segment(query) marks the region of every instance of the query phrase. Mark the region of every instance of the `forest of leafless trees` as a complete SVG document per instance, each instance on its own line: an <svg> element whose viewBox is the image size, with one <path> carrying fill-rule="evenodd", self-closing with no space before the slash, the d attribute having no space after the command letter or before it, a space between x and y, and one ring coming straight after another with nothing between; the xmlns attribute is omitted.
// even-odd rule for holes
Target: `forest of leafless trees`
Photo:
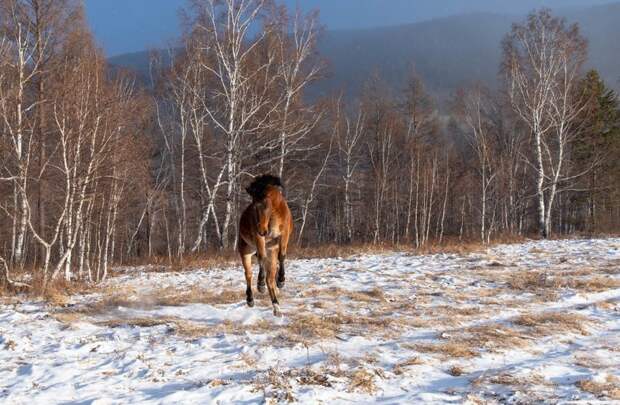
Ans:
<svg viewBox="0 0 620 405"><path fill-rule="evenodd" d="M0 0L0 279L3 284L43 283L59 279L97 282L106 278L110 265L158 257L174 260L234 248L239 213L249 201L243 190L253 177L266 172L282 176L296 224L295 243L301 246L368 243L420 246L452 240L488 243L499 237L609 232L620 230L620 105L617 97L594 71L586 71L588 45L578 28L544 10L534 12L505 35L498 89L473 82L455 90L451 102L439 106L413 68L399 91L390 90L378 75L369 77L359 98L353 99L335 90L331 98L309 99L307 89L329 73L329 65L316 50L322 31L316 14L303 15L265 0L190 0L183 16L183 37L177 48L152 54L150 86L139 85L130 72L111 72L86 23L80 0ZM19 283L13 274L31 274Z"/></svg>

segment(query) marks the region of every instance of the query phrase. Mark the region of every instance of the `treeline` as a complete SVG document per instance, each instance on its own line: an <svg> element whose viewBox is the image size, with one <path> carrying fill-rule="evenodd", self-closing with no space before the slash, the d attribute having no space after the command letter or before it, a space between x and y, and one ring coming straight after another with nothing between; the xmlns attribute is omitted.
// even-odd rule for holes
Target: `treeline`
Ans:
<svg viewBox="0 0 620 405"><path fill-rule="evenodd" d="M183 17L184 29L181 48L154 56L151 67L152 91L137 89L129 73L110 72L86 25L81 2L68 0L0 0L0 208L2 232L0 254L4 283L20 284L10 276L19 269L44 284L59 277L99 281L105 278L110 264L157 256L177 260L187 255L234 248L239 213L249 201L243 189L253 176L267 172L282 176L297 225L295 237L300 245L367 243L411 244L417 247L449 239L488 241L503 235L514 235L618 231L620 223L620 107L616 94L607 88L595 71L584 72L588 46L577 28L543 10L532 14L505 36L501 89L492 90L475 83L457 90L450 105L441 110L413 69L401 92L390 92L379 77L370 77L358 101L339 93L328 99L308 100L304 92L329 71L315 48L322 31L315 14L293 13L267 0L190 0Z"/></svg>

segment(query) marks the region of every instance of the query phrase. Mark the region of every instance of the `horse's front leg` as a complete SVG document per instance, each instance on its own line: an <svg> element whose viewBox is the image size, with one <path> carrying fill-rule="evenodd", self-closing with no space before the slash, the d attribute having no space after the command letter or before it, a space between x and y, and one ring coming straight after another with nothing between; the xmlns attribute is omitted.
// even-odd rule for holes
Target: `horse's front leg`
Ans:
<svg viewBox="0 0 620 405"><path fill-rule="evenodd" d="M254 301L252 289L252 254L241 254L242 263L244 268L245 275L247 287L246 290L246 302L249 307L254 307Z"/></svg>
<svg viewBox="0 0 620 405"><path fill-rule="evenodd" d="M277 277L277 284L278 288L283 288L286 280L285 273L285 261L287 254L289 236L288 232L280 237L278 249L278 259L279 267Z"/></svg>
<svg viewBox="0 0 620 405"><path fill-rule="evenodd" d="M259 271L257 283L257 288L260 293L264 293L266 290L266 274L264 266L262 261L258 260L259 264ZM257 253L257 257L258 259L258 254Z"/></svg>
<svg viewBox="0 0 620 405"><path fill-rule="evenodd" d="M259 267L258 284L258 288L260 292L265 292L265 279L266 277L265 266L267 251L266 246L266 242L264 237L256 237L256 255L258 259Z"/></svg>
<svg viewBox="0 0 620 405"><path fill-rule="evenodd" d="M279 303L277 295L278 293L278 289L276 285L276 274L278 271L277 267L276 262L277 255L276 248L271 248L268 253L269 257L267 258L266 263L268 271L267 278L267 285L270 295L272 302L274 315L279 317L281 314Z"/></svg>

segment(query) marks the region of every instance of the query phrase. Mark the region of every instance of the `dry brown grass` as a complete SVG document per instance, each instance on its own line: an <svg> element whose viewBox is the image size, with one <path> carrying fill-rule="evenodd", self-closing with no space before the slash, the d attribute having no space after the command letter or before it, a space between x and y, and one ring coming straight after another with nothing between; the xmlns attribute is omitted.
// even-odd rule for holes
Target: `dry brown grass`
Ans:
<svg viewBox="0 0 620 405"><path fill-rule="evenodd" d="M402 362L396 364L393 369L394 374L399 375L400 375L404 374L407 368L411 366L417 365L424 364L424 361L419 358L418 356L414 356Z"/></svg>
<svg viewBox="0 0 620 405"><path fill-rule="evenodd" d="M558 290L564 288L583 290L590 292L598 292L618 288L620 287L620 280L609 276L597 274L597 269L586 267L556 273L552 275L545 271L520 271L509 274L507 281L508 286L514 290L527 291L539 294L549 294L551 290Z"/></svg>
<svg viewBox="0 0 620 405"><path fill-rule="evenodd" d="M603 399L620 400L620 379L614 376L609 375L604 383L598 382L590 380L581 380L576 383L577 387L583 391L590 393L594 395L598 398Z"/></svg>
<svg viewBox="0 0 620 405"><path fill-rule="evenodd" d="M541 374L535 373L530 373L526 376L518 377L506 372L498 374L484 374L472 381L472 386L487 385L501 385L518 389L526 392L529 391L532 386L553 386L554 383L544 378ZM540 402L532 398L534 403L538 403Z"/></svg>
<svg viewBox="0 0 620 405"><path fill-rule="evenodd" d="M97 325L109 328L130 327L140 327L145 328L168 324L173 324L176 320L172 318L155 318L137 317L135 318L120 319L115 319L100 321L95 322Z"/></svg>
<svg viewBox="0 0 620 405"><path fill-rule="evenodd" d="M469 358L477 356L479 354L474 349L467 344L457 339L453 339L446 342L438 343L427 343L421 344L405 345L406 347L422 353L434 353L442 355L449 358Z"/></svg>
<svg viewBox="0 0 620 405"><path fill-rule="evenodd" d="M329 374L322 371L317 372L308 367L299 369L292 369L281 371L271 368L265 372L259 373L253 383L253 392L262 392L265 397L265 403L270 404L274 404L288 402L296 402L293 392L291 381L294 380L299 384L305 386L312 386L333 387L329 379Z"/></svg>
<svg viewBox="0 0 620 405"><path fill-rule="evenodd" d="M153 291L143 294L139 294L134 290L128 287L122 288L123 287L114 286L101 291L102 298L97 301L74 311L83 315L95 315L108 313L112 309L121 307L126 308L147 310L159 306L180 306L199 303L214 305L225 305L235 303L246 300L243 292L234 289L219 291L214 291L199 287L194 287L184 290L180 290L172 287Z"/></svg>
<svg viewBox="0 0 620 405"><path fill-rule="evenodd" d="M85 320L86 317L84 313L75 311L63 311L61 312L55 312L50 314L51 317L62 323L69 325L80 321Z"/></svg>
<svg viewBox="0 0 620 405"><path fill-rule="evenodd" d="M290 382L291 376L291 371L283 373L271 367L266 373L259 374L259 375L254 382L254 392L262 391L265 396L265 402L269 404L274 403L289 402L287 403L296 402L292 392L292 386Z"/></svg>
<svg viewBox="0 0 620 405"><path fill-rule="evenodd" d="M254 325L245 326L231 321L226 321L213 325L206 325L174 317L160 317L156 318L144 317L134 317L132 318L121 318L96 321L94 323L100 326L109 328L128 327L137 327L146 328L164 325L168 326L168 333L174 334L191 340L203 337L212 336L223 333L239 335L248 330L264 330L265 326L262 322Z"/></svg>
<svg viewBox="0 0 620 405"><path fill-rule="evenodd" d="M375 377L374 374L363 368L359 368L352 372L350 376L350 380L348 388L350 392L361 391L369 394L373 394L376 390L376 386L374 380Z"/></svg>
<svg viewBox="0 0 620 405"><path fill-rule="evenodd" d="M227 305L245 301L245 292L240 289L217 290L217 291L198 286L193 286L187 290L181 291L172 287L156 291L148 295L154 298L155 305L166 306L179 306L198 303L214 305Z"/></svg>
<svg viewBox="0 0 620 405"><path fill-rule="evenodd" d="M465 329L463 335L458 337L462 342L466 342L471 347L476 347L482 349L493 350L508 349L527 346L528 339L516 330L500 324L487 324L487 325L472 327Z"/></svg>
<svg viewBox="0 0 620 405"><path fill-rule="evenodd" d="M443 336L446 336L446 341L435 343L409 345L411 348L419 352L440 354L448 358L468 358L477 356L483 351L495 351L527 346L529 339L516 330L503 325L494 323L486 325L464 328L466 329L455 329L444 332Z"/></svg>
<svg viewBox="0 0 620 405"><path fill-rule="evenodd" d="M124 262L122 267L150 266L149 272L180 272L191 271L197 269L210 269L226 267L239 264L238 252L231 250L222 250L220 251L212 251L207 254L187 254L182 258L175 257L171 259L167 256L157 256L141 258L134 258Z"/></svg>
<svg viewBox="0 0 620 405"><path fill-rule="evenodd" d="M412 251L411 247L388 244L379 244L375 245L371 244L362 244L344 245L329 244L310 247L294 247L289 254L290 259L309 259L324 258L349 257L360 254L378 254L397 251Z"/></svg>
<svg viewBox="0 0 620 405"><path fill-rule="evenodd" d="M607 299L609 300L600 301L594 304L595 307L602 310L613 311L619 309L620 309L620 300L616 299Z"/></svg>
<svg viewBox="0 0 620 405"><path fill-rule="evenodd" d="M620 259L615 259L610 261L602 268L599 270L603 273L611 275L616 275L620 274Z"/></svg>
<svg viewBox="0 0 620 405"><path fill-rule="evenodd" d="M513 319L513 323L517 325L527 327L531 333L537 336L543 336L568 332L578 332L583 335L587 335L586 325L590 322L587 318L579 314L573 313L549 312L535 314L524 314Z"/></svg>
<svg viewBox="0 0 620 405"><path fill-rule="evenodd" d="M575 359L574 364L584 368L593 369L600 369L606 367L599 358L593 356L587 353L575 355Z"/></svg>
<svg viewBox="0 0 620 405"><path fill-rule="evenodd" d="M531 291L535 292L541 289L555 289L563 287L560 279L556 277L550 277L546 272L538 271L519 271L514 273L510 274L507 283L511 289L523 291Z"/></svg>
<svg viewBox="0 0 620 405"><path fill-rule="evenodd" d="M338 317L330 316L323 317L313 314L300 314L292 317L292 318L286 328L287 339L296 342L305 341L313 339L323 339L335 337L337 333L339 333L342 325Z"/></svg>
<svg viewBox="0 0 620 405"><path fill-rule="evenodd" d="M289 322L277 337L279 341L291 344L304 343L325 339L330 339L336 337L339 333L361 334L373 334L387 336L395 332L393 327L397 326L402 327L403 323L394 321L393 319L385 316L359 316L341 313L335 313L327 315L318 315L310 313L294 313L289 315Z"/></svg>
<svg viewBox="0 0 620 405"><path fill-rule="evenodd" d="M315 288L306 290L301 293L302 297L310 298L333 299L349 299L353 301L366 303L379 302L385 302L386 300L384 293L380 288L374 288L370 290L362 291L352 291L337 287L331 287L329 288Z"/></svg>
<svg viewBox="0 0 620 405"><path fill-rule="evenodd" d="M586 279L579 279L575 280L571 283L573 288L578 289L582 289L591 292L599 292L617 288L620 288L620 280L606 276L596 275Z"/></svg>
<svg viewBox="0 0 620 405"><path fill-rule="evenodd" d="M456 254L467 254L485 251L490 247L499 244L510 244L523 242L526 238L514 236L503 236L495 239L491 244L485 245L476 241L459 241L458 238L445 238L443 242L432 241L424 246L417 249L411 244L406 243L400 244L383 243L381 244L365 244L339 245L331 244L302 248L298 247L294 247L290 256L292 258L301 258L305 259L314 258L347 257L359 254L379 254L389 252L406 252L418 255L443 253Z"/></svg>
<svg viewBox="0 0 620 405"><path fill-rule="evenodd" d="M477 241L462 241L457 238L447 238L440 244L434 241L416 251L417 254L435 254L439 253L460 254L467 254L484 252L490 247L500 244L513 244L525 242L526 238L524 237L508 235L497 236L490 244L485 245Z"/></svg>
<svg viewBox="0 0 620 405"><path fill-rule="evenodd" d="M328 376L324 372L319 373L314 371L310 368L304 368L299 373L296 378L298 383L302 385L332 387L332 385L329 380Z"/></svg>
<svg viewBox="0 0 620 405"><path fill-rule="evenodd" d="M33 281L33 288L27 292L29 295L39 297L43 299L53 306L64 307L68 305L72 295L81 294L86 294L97 289L95 285L87 283L86 281L74 281L68 282L61 277L57 280L49 282L44 289L42 281L38 276Z"/></svg>
<svg viewBox="0 0 620 405"><path fill-rule="evenodd" d="M478 306L454 305L440 305L433 308L434 312L441 313L445 315L454 316L469 317L479 315L483 310Z"/></svg>
<svg viewBox="0 0 620 405"><path fill-rule="evenodd" d="M448 371L448 374L453 375L451 376L457 377L463 375L465 372L463 368L457 365L452 365Z"/></svg>

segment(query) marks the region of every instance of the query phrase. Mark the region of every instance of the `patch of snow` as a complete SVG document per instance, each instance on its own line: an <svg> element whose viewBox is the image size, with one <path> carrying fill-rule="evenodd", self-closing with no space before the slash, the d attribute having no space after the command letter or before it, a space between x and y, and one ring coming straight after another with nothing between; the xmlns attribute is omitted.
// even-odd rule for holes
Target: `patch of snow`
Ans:
<svg viewBox="0 0 620 405"><path fill-rule="evenodd" d="M57 316L67 311L36 302L0 305L0 403L15 404L85 403L100 404L245 403L286 402L338 404L351 403L476 403L480 400L500 403L594 401L597 397L578 388L577 381L586 380L602 383L620 376L620 287L594 291L560 288L554 297L541 299L535 291L520 291L507 287L506 277L542 270L548 275L587 267L595 275L619 282L620 239L537 241L492 247L481 253L414 256L402 253L291 261L288 265L287 285L281 292L282 320L273 316L269 299L257 293L257 307L249 309L242 300L231 304L199 303L176 306L110 307L98 312L80 314L70 323ZM172 287L181 292L196 286L214 291L246 289L241 267L175 273L157 272L150 266L123 269L105 287L130 292L135 299ZM551 313L572 314L588 320L583 333L573 330L548 330L539 335L513 322L518 315ZM460 344L465 328L490 327L497 337L476 347L474 355L456 355L432 349L449 343ZM334 334L290 337L298 328L314 328L304 316L325 320L340 318L341 326ZM72 310L84 309L101 299L101 293L71 297ZM498 346L505 327L515 327L523 344ZM197 335L177 333L175 322L184 322L202 329ZM136 319L165 320L149 324L131 323ZM353 381L357 371L363 382ZM113 328L109 322L119 320Z"/></svg>

